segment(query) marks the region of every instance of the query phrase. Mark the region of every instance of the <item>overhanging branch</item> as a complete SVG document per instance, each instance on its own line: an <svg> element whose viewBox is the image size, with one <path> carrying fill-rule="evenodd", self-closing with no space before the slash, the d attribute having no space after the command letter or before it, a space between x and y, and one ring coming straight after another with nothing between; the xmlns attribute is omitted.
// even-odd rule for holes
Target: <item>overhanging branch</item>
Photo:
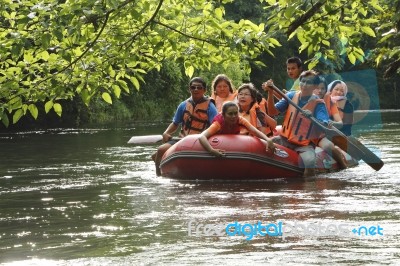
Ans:
<svg viewBox="0 0 400 266"><path fill-rule="evenodd" d="M288 36L289 36L298 28L307 22L311 17L315 15L326 2L327 1L319 1L314 5L307 11L301 16L290 24L286 33L287 35Z"/></svg>

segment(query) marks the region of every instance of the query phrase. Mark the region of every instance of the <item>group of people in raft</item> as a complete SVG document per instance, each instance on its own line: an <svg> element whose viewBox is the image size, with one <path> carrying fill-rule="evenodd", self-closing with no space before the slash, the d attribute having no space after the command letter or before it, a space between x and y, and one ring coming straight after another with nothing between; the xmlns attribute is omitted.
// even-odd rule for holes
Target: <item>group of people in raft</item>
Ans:
<svg viewBox="0 0 400 266"><path fill-rule="evenodd" d="M265 99L252 83L244 83L235 91L230 79L224 74L217 75L212 82L212 97L205 96L206 90L206 82L200 77L193 78L189 84L189 90L191 97L180 103L170 124L162 135L164 143L159 147L152 157L155 162L157 176L161 175L159 166L163 155L178 140L173 140L172 136L181 125L180 137L192 134L199 134L199 140L205 150L218 157L224 156L225 151L212 148L207 139L216 134L247 134L255 136L266 141L266 151L275 152L275 142L296 151L300 156L299 166L304 168L303 177L314 176L316 158L315 147L318 146L329 153L338 163L341 168L346 168L346 162L340 150L318 130L313 126L311 121L303 116L313 116L328 127L336 127L346 135L351 135L351 128L353 121L353 107L346 97L348 90L346 84L340 80L335 80L328 84L323 76L312 70L302 71L302 62L297 56L287 59L287 75L294 81L291 89L285 94L304 111L300 112L284 98L278 96L274 97L273 80L268 80L262 84L262 88L269 96ZM281 129L276 131L277 121L272 117L286 112ZM276 103L274 98L278 98Z"/></svg>

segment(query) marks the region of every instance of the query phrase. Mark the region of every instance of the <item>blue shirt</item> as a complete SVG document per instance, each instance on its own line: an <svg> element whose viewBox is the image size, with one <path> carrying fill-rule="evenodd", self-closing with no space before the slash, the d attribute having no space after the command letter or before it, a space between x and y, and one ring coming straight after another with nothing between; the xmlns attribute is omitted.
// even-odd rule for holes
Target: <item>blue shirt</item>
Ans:
<svg viewBox="0 0 400 266"><path fill-rule="evenodd" d="M182 102L181 102L178 107L173 118L173 120L172 122L177 125L181 124L182 125L183 124L183 120L184 112L186 109L186 102L188 100L186 100ZM215 103L210 102L210 103L207 110L208 119L209 125L211 125L214 118L218 113L218 112L214 104Z"/></svg>
<svg viewBox="0 0 400 266"><path fill-rule="evenodd" d="M313 115L313 116L327 125L329 120L329 115L327 111L326 107L324 103L318 103L315 108ZM278 111L282 113L286 111L288 109L289 103L286 99L283 98L275 104L276 109L278 109ZM307 103L309 99L308 97L307 100L302 100L300 96L299 99L298 105L300 108L304 107ZM291 91L286 94L288 98L293 99L294 95L298 92L296 91Z"/></svg>

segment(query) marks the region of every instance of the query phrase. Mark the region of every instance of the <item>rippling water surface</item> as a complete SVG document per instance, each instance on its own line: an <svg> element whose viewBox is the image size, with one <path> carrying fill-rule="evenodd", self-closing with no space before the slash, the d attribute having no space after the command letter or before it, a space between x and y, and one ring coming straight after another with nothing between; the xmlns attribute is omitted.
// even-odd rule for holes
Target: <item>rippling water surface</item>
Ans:
<svg viewBox="0 0 400 266"><path fill-rule="evenodd" d="M180 264L189 265L232 264L271 264L314 265L328 263L355 265L372 264L400 264L400 125L398 112L384 112L382 128L364 129L358 134L363 143L381 156L386 165L377 173L362 161L359 166L339 172L317 176L315 180L276 180L261 182L224 183L220 182L189 183L156 177L150 156L157 146L131 146L125 143L133 135L155 134L165 129L149 126L108 129L71 129L0 134L0 262L6 265L87 265ZM260 221L265 225L282 223L293 226L291 236L255 236L249 241L246 236L195 236L197 226L209 224L211 229L214 225L235 223L254 224ZM352 228L358 229L362 226L373 228L368 235L351 233ZM338 235L339 225L346 227L348 235ZM193 231L188 236L189 222Z"/></svg>

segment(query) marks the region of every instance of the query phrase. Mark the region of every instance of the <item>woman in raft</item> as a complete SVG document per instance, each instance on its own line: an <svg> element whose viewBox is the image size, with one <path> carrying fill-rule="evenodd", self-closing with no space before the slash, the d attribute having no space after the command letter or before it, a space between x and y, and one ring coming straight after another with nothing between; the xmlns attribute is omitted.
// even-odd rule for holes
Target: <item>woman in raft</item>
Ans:
<svg viewBox="0 0 400 266"><path fill-rule="evenodd" d="M343 124L338 108L335 102L333 102L329 94L326 94L327 90L327 84L325 79L322 75L318 75L316 79L316 83L318 83L317 87L314 89L313 93L319 97L319 98L324 100L330 119L328 125L329 128L333 126L339 129L342 128ZM327 137L323 136L323 137L319 139L313 140L314 143L327 152L336 160L342 170L343 169L347 168L347 163L341 152Z"/></svg>
<svg viewBox="0 0 400 266"><path fill-rule="evenodd" d="M240 134L241 127L245 127L251 134L260 138L266 141L266 150L269 151L274 152L275 146L271 139L262 132L252 125L244 118L239 115L239 109L236 103L232 102L225 102L222 107L222 113L217 115L214 119L210 127L201 133L199 137L199 141L206 151L217 157L224 156L225 150L215 149L208 143L208 138L216 134Z"/></svg>
<svg viewBox="0 0 400 266"><path fill-rule="evenodd" d="M229 101L233 101L236 98L237 94L231 80L230 81L229 77L224 74L218 74L214 79L212 82L212 93L211 98L215 100L215 104L219 113L222 111L222 106L225 102Z"/></svg>
<svg viewBox="0 0 400 266"><path fill-rule="evenodd" d="M350 136L352 133L352 126L354 118L353 119L354 114L354 110L353 106L347 98L347 94L348 90L346 83L340 80L335 80L328 85L328 92L330 95L333 102L337 104L340 116L343 122L343 126L339 130L347 136Z"/></svg>
<svg viewBox="0 0 400 266"><path fill-rule="evenodd" d="M252 83L244 83L238 88L237 102L239 109L239 115L247 120L252 125L269 137L272 136L277 124L276 121L265 112L265 109L261 108L257 98L259 93ZM241 134L249 134L248 129L241 127Z"/></svg>

